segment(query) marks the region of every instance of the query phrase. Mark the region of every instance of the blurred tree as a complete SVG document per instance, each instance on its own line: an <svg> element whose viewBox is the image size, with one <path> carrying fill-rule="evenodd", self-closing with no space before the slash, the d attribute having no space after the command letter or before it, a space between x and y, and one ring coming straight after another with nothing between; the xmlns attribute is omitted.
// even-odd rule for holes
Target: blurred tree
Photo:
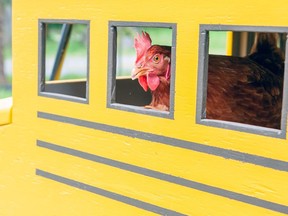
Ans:
<svg viewBox="0 0 288 216"><path fill-rule="evenodd" d="M7 82L6 79L4 72L4 56L3 52L4 44L4 33L3 29L4 23L4 4L7 2L4 0L0 0L0 85L6 85Z"/></svg>
<svg viewBox="0 0 288 216"><path fill-rule="evenodd" d="M4 69L4 25L5 7L9 5L11 5L11 0L0 0L0 86L3 85L5 86L7 84L7 80L5 76Z"/></svg>

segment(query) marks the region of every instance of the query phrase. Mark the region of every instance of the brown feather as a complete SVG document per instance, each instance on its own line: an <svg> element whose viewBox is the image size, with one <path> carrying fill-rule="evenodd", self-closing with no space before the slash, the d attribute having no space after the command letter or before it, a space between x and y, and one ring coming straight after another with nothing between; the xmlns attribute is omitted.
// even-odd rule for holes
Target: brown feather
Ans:
<svg viewBox="0 0 288 216"><path fill-rule="evenodd" d="M206 111L206 118L211 119L222 120L279 129L280 125L282 104L282 85L283 79L273 73L269 70L261 66L248 58L235 57L229 56L221 56L209 55L208 77Z"/></svg>
<svg viewBox="0 0 288 216"><path fill-rule="evenodd" d="M151 91L152 96L152 100L149 106L147 106L147 108L151 107L151 108L164 111L169 111L170 101L170 80L167 80L164 76L160 76L160 83L158 87L155 91Z"/></svg>

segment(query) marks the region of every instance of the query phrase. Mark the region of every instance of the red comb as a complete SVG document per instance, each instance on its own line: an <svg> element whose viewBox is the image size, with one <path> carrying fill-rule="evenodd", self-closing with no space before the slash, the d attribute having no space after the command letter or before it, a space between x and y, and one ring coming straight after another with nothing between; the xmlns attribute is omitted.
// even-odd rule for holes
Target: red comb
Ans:
<svg viewBox="0 0 288 216"><path fill-rule="evenodd" d="M148 33L146 32L142 32L142 33L140 36L137 32L137 35L134 40L134 46L136 50L136 56L137 54L136 63L140 61L145 54L146 52L151 46L152 41Z"/></svg>

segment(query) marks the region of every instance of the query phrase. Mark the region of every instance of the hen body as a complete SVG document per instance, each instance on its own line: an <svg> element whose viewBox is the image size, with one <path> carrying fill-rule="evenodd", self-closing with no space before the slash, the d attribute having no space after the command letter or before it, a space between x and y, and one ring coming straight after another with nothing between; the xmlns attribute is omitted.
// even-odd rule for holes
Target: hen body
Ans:
<svg viewBox="0 0 288 216"><path fill-rule="evenodd" d="M206 118L220 120L242 123L271 128L279 129L281 121L282 99L284 64L284 58L280 51L276 46L276 41L268 41L269 37L265 37L265 33L262 33L255 42L254 47L258 47L254 50L252 48L252 54L246 57L221 56L209 55L207 92L206 109Z"/></svg>

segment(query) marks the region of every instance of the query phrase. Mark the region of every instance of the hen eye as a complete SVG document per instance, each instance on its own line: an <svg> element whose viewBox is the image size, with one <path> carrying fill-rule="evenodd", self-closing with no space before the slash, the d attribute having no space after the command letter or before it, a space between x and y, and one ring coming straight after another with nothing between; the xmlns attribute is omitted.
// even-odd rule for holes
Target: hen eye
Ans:
<svg viewBox="0 0 288 216"><path fill-rule="evenodd" d="M158 63L160 61L160 57L158 55L154 55L153 57L153 61L156 63Z"/></svg>

